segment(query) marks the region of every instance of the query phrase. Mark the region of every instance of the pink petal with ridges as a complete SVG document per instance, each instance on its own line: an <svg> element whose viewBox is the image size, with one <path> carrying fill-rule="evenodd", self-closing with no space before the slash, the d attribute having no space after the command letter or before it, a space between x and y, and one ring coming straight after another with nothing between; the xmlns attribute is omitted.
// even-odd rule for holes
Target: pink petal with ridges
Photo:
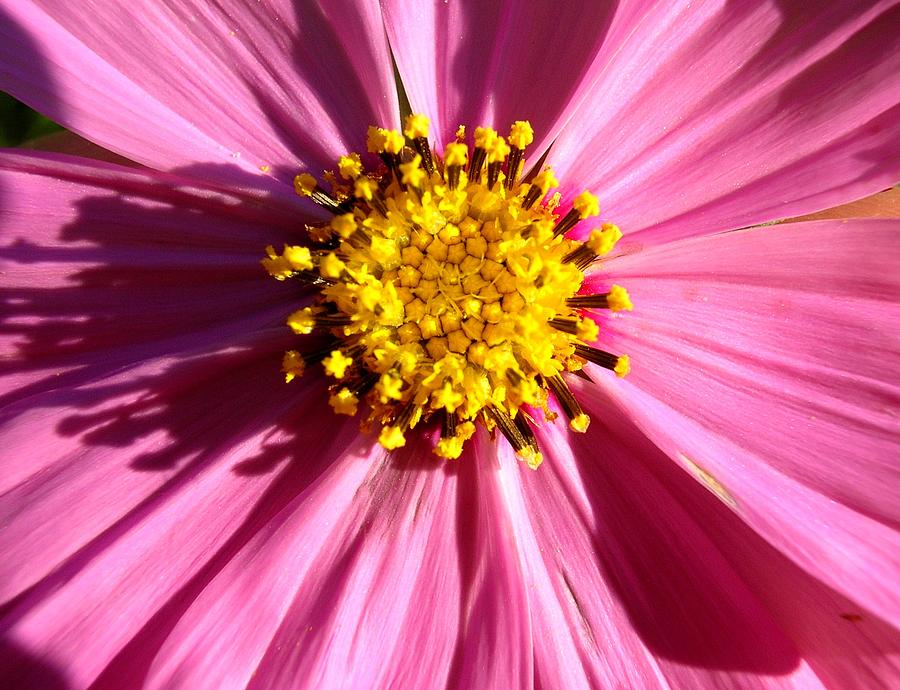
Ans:
<svg viewBox="0 0 900 690"><path fill-rule="evenodd" d="M536 666L542 687L698 687L819 687L814 676L753 593L706 535L706 526L647 467L650 461L669 461L631 425L612 414L614 409L593 407L594 420L586 436L569 434L560 424L542 427L538 434L546 459L537 473L522 470L523 518L516 522L521 542L530 544L525 550L534 618Z"/></svg>
<svg viewBox="0 0 900 690"><path fill-rule="evenodd" d="M385 22L397 66L414 111L423 112L433 120L432 138L440 148L453 139L457 126L465 123L471 136L476 126L493 126L505 136L514 120L529 119L537 132L531 152L535 160L558 131L579 98L590 74L589 67L612 21L613 5L605 3L538 3L509 0L502 2L418 2L414 0L383 0Z"/></svg>
<svg viewBox="0 0 900 690"><path fill-rule="evenodd" d="M656 463L660 477L683 504L688 506L749 587L756 593L776 623L792 641L805 661L827 688L862 690L875 687L894 687L900 684L900 662L896 653L900 647L900 630L884 621L880 611L865 609L828 587L792 562L747 526L735 512L725 509L718 497L696 481L685 482L677 475L685 473L672 463Z"/></svg>
<svg viewBox="0 0 900 690"><path fill-rule="evenodd" d="M197 432L206 425L217 429L225 418L231 421L229 439L241 434L241 421L259 425L259 418L246 414L256 400L267 399L270 414L297 394L297 388L287 389L279 372L280 352L261 342L245 342L243 348L226 348L239 342L235 339L200 353L177 353L119 366L113 375L98 373L91 382L38 389L4 407L0 416L0 436L3 446L3 488L0 509L6 529L0 535L3 553L19 554L0 564L1 597L9 598L35 583L59 562L112 524L125 505L136 506L202 452L207 439ZM217 410L208 403L212 394L233 398L236 410ZM31 530L32 539L21 539L22 530ZM204 422L203 415L214 413Z"/></svg>
<svg viewBox="0 0 900 690"><path fill-rule="evenodd" d="M266 244L301 240L294 219L272 212L241 197L214 192L182 178L50 154L6 153L0 155L0 217L5 233L0 245L0 268L4 275L3 295L7 305L0 333L0 346L6 358L4 392L20 395L40 378L54 378L88 364L126 365L170 351L201 346L217 349L239 334L283 325L284 316L296 303L296 291L267 277L259 262ZM192 334L205 333L198 342L191 342Z"/></svg>
<svg viewBox="0 0 900 690"><path fill-rule="evenodd" d="M749 225L826 208L881 190L900 179L900 105L900 38L895 30L900 9L891 2L873 3L831 2L811 13L804 2L742 4L716 2L658 4L620 45L598 77L591 93L555 143L548 162L556 165L566 198L586 187L600 196L605 215L642 241L658 241Z"/></svg>
<svg viewBox="0 0 900 690"><path fill-rule="evenodd" d="M75 132L126 157L161 170L193 168L197 176L269 190L289 203L295 197L288 183L301 165L317 174L340 154L363 147L366 127L374 121L388 125L397 123L397 103L389 54L378 4L365 0L347 0L327 5L273 0L264 4L230 1L218 3L141 0L124 4L105 0L92 4L90 12L68 2L23 0L2 3L8 16L1 24L0 57L7 68L0 75L2 87Z"/></svg>
<svg viewBox="0 0 900 690"><path fill-rule="evenodd" d="M900 599L893 584L900 577L897 446L900 433L894 412L900 399L898 344L890 325L898 322L897 221L873 220L787 224L687 241L608 261L598 284L608 280L628 285L636 310L605 319L605 341L611 349L631 355L632 373L624 383L598 374L598 384L636 418L641 428L681 465L715 491L753 527L799 565L841 593L896 624L900 622Z"/></svg>
<svg viewBox="0 0 900 690"><path fill-rule="evenodd" d="M169 636L152 667L148 681L150 687L187 688L245 687L258 674L277 676L279 669L260 666L272 641L282 627L293 622L287 619L295 602L313 607L324 591L314 595L307 584L327 585L327 576L336 567L333 594L340 596L342 579L351 573L339 567L341 557L352 558L345 536L360 533L367 509L365 482L384 460L383 450L373 449L369 438L365 442L343 456L324 476L289 503L241 550L201 593ZM292 621L308 635L308 641L298 646L296 637L292 642L299 664L306 649L311 651L308 661L317 662L316 652L329 637L318 640L317 626L327 623L328 610L322 610L313 617ZM316 683L316 676L294 676L294 683ZM329 626L323 632L338 633ZM350 631L361 621L354 619Z"/></svg>
<svg viewBox="0 0 900 690"><path fill-rule="evenodd" d="M272 381L257 376L261 386L242 376L236 382L245 392L225 411L211 424L208 417L183 423L185 437L157 450L161 459L170 453L185 463L167 477L163 467L135 466L140 445L126 455L119 450L109 458L107 476L82 489L74 509L50 477L45 478L55 496L43 497L39 508L51 522L70 521L60 530L72 537L91 510L118 517L80 549L73 539L69 558L14 602L6 614L7 636L37 659L64 670L74 687L86 687L103 671L111 687L139 686L157 647L198 592L238 550L267 525L276 512L341 456L356 435L351 421L339 427L321 425L298 436L296 421L320 409L321 387L287 401L283 395L267 401L264 390ZM41 541L46 531L32 531L41 521L32 516L22 522L33 529L28 538ZM106 667L121 652L131 656L127 663L114 670ZM298 444L316 454L300 461L296 455ZM30 567L43 564L33 555L22 561ZM144 499L136 503L131 500L139 483ZM83 458L89 466L100 454ZM207 395L222 394L210 386ZM286 411L295 404L301 414Z"/></svg>

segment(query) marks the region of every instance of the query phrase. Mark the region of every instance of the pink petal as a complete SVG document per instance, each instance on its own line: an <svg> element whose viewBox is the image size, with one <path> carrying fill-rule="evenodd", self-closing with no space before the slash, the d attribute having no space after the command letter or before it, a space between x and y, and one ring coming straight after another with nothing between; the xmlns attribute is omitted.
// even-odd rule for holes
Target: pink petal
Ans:
<svg viewBox="0 0 900 690"><path fill-rule="evenodd" d="M4 197L0 219L4 232L0 253L5 309L0 326L0 348L5 363L0 368L0 391L4 420L19 418L9 426L30 461L22 462L23 455L3 454L2 487L12 487L57 460L61 452L28 450L35 443L63 444L76 454L81 435L73 432L35 436L26 419L47 425L46 407L95 405L104 390L118 402L104 413L113 422L116 408L153 410L153 402L144 398L140 384L187 360L217 353L231 356L252 347L271 359L266 366L277 372L286 334L282 319L297 301L296 291L269 278L258 264L265 242L291 237L284 226L296 223L234 197L212 192L176 177L65 157L7 152L0 157L0 180ZM100 424L97 409L88 427ZM104 382L111 374L121 379L114 383Z"/></svg>
<svg viewBox="0 0 900 690"><path fill-rule="evenodd" d="M427 687L492 687L501 679L510 687L526 686L530 665L529 632L522 577L512 535L507 529L501 476L488 456L469 458L457 467L443 465L420 443L379 462L375 457L347 456L327 487L307 494L283 512L211 584L175 630L159 654L151 676L151 687L203 687L241 686L251 678L250 687Z"/></svg>
<svg viewBox="0 0 900 690"><path fill-rule="evenodd" d="M396 125L398 109L389 54L377 3L367 0L344 0L327 4L273 0L264 4L228 0L221 2L96 1L87 12L81 5L50 0L4 2L7 17L0 25L0 59L8 68L0 75L0 86L40 111L101 146L157 169L192 169L199 177L267 189L291 201L293 191L279 182L289 181L301 166L316 173L333 165L337 156L363 146L366 127L373 122Z"/></svg>
<svg viewBox="0 0 900 690"><path fill-rule="evenodd" d="M696 482L681 482L677 476L684 473L672 463L659 463L660 476L683 504L688 506L749 587L755 592L780 628L791 640L806 663L826 687L864 690L874 687L894 687L900 684L900 665L895 652L900 646L900 630L884 621L879 612L863 609L803 570L754 533L735 513L725 510L715 495Z"/></svg>
<svg viewBox="0 0 900 690"><path fill-rule="evenodd" d="M267 244L289 241L296 220L279 216L232 196L215 193L179 178L50 154L7 153L0 155L0 193L4 198L0 218L4 231L0 253L6 306L0 338L0 347L17 362L18 373L37 367L62 369L85 363L76 356L101 351L105 359L114 359L113 349L128 345L142 345L248 319L271 325L281 321L295 291L268 278L258 263Z"/></svg>
<svg viewBox="0 0 900 690"><path fill-rule="evenodd" d="M555 424L538 431L546 459L537 473L521 468L521 495L512 514L525 556L534 623L536 666L541 687L591 688L604 687L666 688L671 687L818 687L815 678L757 598L706 533L706 523L677 498L672 486L655 475L659 464L672 464L613 407L595 405L590 411L595 419L586 436L569 434ZM691 485L690 477L675 475L675 481Z"/></svg>
<svg viewBox="0 0 900 690"><path fill-rule="evenodd" d="M495 126L504 136L514 120L529 119L537 132L533 152L543 150L565 122L590 75L589 68L612 20L613 5L609 3L540 3L511 0L500 2L418 2L414 0L386 0L383 4L387 31L400 74L414 111L426 113L432 120L432 136L439 147L451 140L458 125L465 124L471 133L477 125Z"/></svg>
<svg viewBox="0 0 900 690"><path fill-rule="evenodd" d="M604 214L643 241L657 241L750 225L827 208L884 189L900 179L900 36L896 30L900 9L892 3L830 2L811 12L807 2L739 3L712 1L686 4L659 3L615 46L603 46L610 54L587 99L554 144L549 160L563 179L564 198L588 187L600 196Z"/></svg>
<svg viewBox="0 0 900 690"><path fill-rule="evenodd" d="M898 344L892 325L898 323L897 220L862 220L787 224L686 241L610 261L596 282L614 281L627 286L636 310L606 320L606 341L611 349L631 355L632 373L624 383L598 374L597 383L636 418L641 428L688 471L709 486L750 525L805 570L839 592L896 624L900 622L900 598L895 585L900 575L900 510L896 449L900 431L894 411L900 398Z"/></svg>
<svg viewBox="0 0 900 690"><path fill-rule="evenodd" d="M103 449L103 439L87 439L79 455L60 459L59 468L32 478L31 500L7 494L3 503L26 513L4 531L3 553L28 572L40 575L37 583L8 605L4 621L8 638L36 662L30 668L20 669L17 687L37 687L30 673L39 671L41 665L63 670L72 687L86 687L100 677L106 687L139 687L157 649L188 606L220 569L274 518L342 455L356 435L353 422L304 427L299 423L322 410L323 387L289 391L266 362L242 369L225 369L221 361L218 380L198 382L190 391L164 401L167 406L152 419L135 420L131 434L157 426L161 432L154 443L137 440L124 449ZM230 404L214 414L189 414L227 396ZM59 555L66 558L50 571L45 570ZM8 668L0 668L0 677L8 678Z"/></svg>

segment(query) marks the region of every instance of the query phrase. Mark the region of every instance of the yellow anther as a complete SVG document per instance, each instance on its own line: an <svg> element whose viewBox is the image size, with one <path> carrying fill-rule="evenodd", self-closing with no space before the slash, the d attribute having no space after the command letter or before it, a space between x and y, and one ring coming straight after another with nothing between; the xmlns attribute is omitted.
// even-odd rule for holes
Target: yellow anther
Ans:
<svg viewBox="0 0 900 690"><path fill-rule="evenodd" d="M382 153L385 149L385 136L388 131L380 127L370 126L367 131L367 150L371 153Z"/></svg>
<svg viewBox="0 0 900 690"><path fill-rule="evenodd" d="M342 388L331 394L329 398L329 403L336 413L351 416L355 415L357 411L359 400L349 389Z"/></svg>
<svg viewBox="0 0 900 690"><path fill-rule="evenodd" d="M458 141L462 142L465 138L466 133L466 129L465 125L459 125L455 133L455 136Z"/></svg>
<svg viewBox="0 0 900 690"><path fill-rule="evenodd" d="M378 188L377 183L372 179L365 177L360 177L355 180L354 187L354 195L369 202L373 199L374 195Z"/></svg>
<svg viewBox="0 0 900 690"><path fill-rule="evenodd" d="M616 364L613 370L618 377L623 377L630 373L630 360L627 355L619 356Z"/></svg>
<svg viewBox="0 0 900 690"><path fill-rule="evenodd" d="M434 408L443 408L452 413L464 402L464 396L454 389L454 387L449 382L445 382L443 387L434 392L432 396Z"/></svg>
<svg viewBox="0 0 900 690"><path fill-rule="evenodd" d="M610 309L614 311L632 310L633 306L628 293L624 287L614 284L610 289L607 295L607 303Z"/></svg>
<svg viewBox="0 0 900 690"><path fill-rule="evenodd" d="M578 213L581 219L598 215L600 211L598 198L589 191L585 190L575 197L573 203L573 207Z"/></svg>
<svg viewBox="0 0 900 690"><path fill-rule="evenodd" d="M299 195L308 197L313 194L317 187L317 181L311 174L305 173L297 175L294 179L294 184L295 192Z"/></svg>
<svg viewBox="0 0 900 690"><path fill-rule="evenodd" d="M488 151L488 163L504 162L510 151L510 148L506 141L503 137L498 136L491 142L491 147Z"/></svg>
<svg viewBox="0 0 900 690"><path fill-rule="evenodd" d="M359 154L355 153L351 153L340 157L338 163L338 170L341 177L346 180L355 179L361 175L362 171L362 163Z"/></svg>
<svg viewBox="0 0 900 690"><path fill-rule="evenodd" d="M622 237L622 233L616 225L609 223L604 223L600 229L593 229L586 243L589 249L595 254L599 256L603 256L607 254L614 248L616 244Z"/></svg>
<svg viewBox="0 0 900 690"><path fill-rule="evenodd" d="M534 131L529 121L517 121L512 125L509 137L509 141L510 145L518 149L524 149L533 142L534 136Z"/></svg>
<svg viewBox="0 0 900 690"><path fill-rule="evenodd" d="M379 442L386 450L393 450L404 446L406 442L402 430L396 426L385 426L382 430L379 436Z"/></svg>
<svg viewBox="0 0 900 690"><path fill-rule="evenodd" d="M378 237L374 237L371 241L371 254L374 259L383 265L394 264L399 257L399 250L395 241L388 238Z"/></svg>
<svg viewBox="0 0 900 690"><path fill-rule="evenodd" d="M399 165L401 173L401 180L403 184L411 186L415 188L419 188L427 177L427 174L421 166L422 159L420 155L416 154L411 161Z"/></svg>
<svg viewBox="0 0 900 690"><path fill-rule="evenodd" d="M493 128L485 127L476 127L474 137L475 146L487 151L494 147L498 134Z"/></svg>
<svg viewBox="0 0 900 690"><path fill-rule="evenodd" d="M402 150L405 144L405 140L401 133L395 130L384 130L384 146L383 151L390 154L399 154Z"/></svg>
<svg viewBox="0 0 900 690"><path fill-rule="evenodd" d="M590 423L590 417L583 413L578 415L577 415L571 420L569 425L572 430L579 433L585 433Z"/></svg>
<svg viewBox="0 0 900 690"><path fill-rule="evenodd" d="M581 340L591 342L597 340L599 333L599 328L594 319L586 318L581 320L580 320L577 326L577 332L576 336Z"/></svg>
<svg viewBox="0 0 900 690"><path fill-rule="evenodd" d="M311 270L314 266L311 255L310 250L306 247L290 245L284 247L283 254L284 258L294 270Z"/></svg>
<svg viewBox="0 0 900 690"><path fill-rule="evenodd" d="M409 139L423 138L427 138L429 134L429 128L430 122L429 118L422 114L411 114L405 119L404 128L404 133Z"/></svg>
<svg viewBox="0 0 900 690"><path fill-rule="evenodd" d="M339 350L333 350L330 356L324 358L323 365L327 374L337 379L343 379L347 370L353 363L352 358L346 356Z"/></svg>
<svg viewBox="0 0 900 690"><path fill-rule="evenodd" d="M447 438L441 438L435 448L434 453L440 457L447 459L458 459L462 452L464 441L460 438L455 436Z"/></svg>
<svg viewBox="0 0 900 690"><path fill-rule="evenodd" d="M315 325L315 319L310 308L305 308L294 312L288 317L287 324L295 333L303 335L311 333Z"/></svg>
<svg viewBox="0 0 900 690"><path fill-rule="evenodd" d="M526 463L530 469L535 470L542 464L543 458L542 454L529 447L526 447L517 452L518 454Z"/></svg>
<svg viewBox="0 0 900 690"><path fill-rule="evenodd" d="M376 385L376 389L380 395L380 399L382 403L387 403L391 400L402 400L401 390L403 385L403 380L396 376L391 374L383 374Z"/></svg>
<svg viewBox="0 0 900 690"><path fill-rule="evenodd" d="M300 377L304 373L305 367L305 362L299 352L295 350L290 350L284 353L282 364L282 371L285 375L285 381L289 383L294 379Z"/></svg>
<svg viewBox="0 0 900 690"><path fill-rule="evenodd" d="M269 274L279 280L284 280L292 275L294 271L290 264L285 257L277 254L271 245L266 248L267 257L261 260L261 263Z"/></svg>
<svg viewBox="0 0 900 690"><path fill-rule="evenodd" d="M322 277L334 279L340 278L347 266L333 253L328 253L319 261L319 272Z"/></svg>
<svg viewBox="0 0 900 690"><path fill-rule="evenodd" d="M542 195L546 195L549 189L557 187L559 183L552 168L545 168L534 178L533 185L539 188Z"/></svg>
<svg viewBox="0 0 900 690"><path fill-rule="evenodd" d="M463 143L455 142L447 145L445 152L445 162L448 166L452 165L462 167L466 165L468 157L468 147Z"/></svg>
<svg viewBox="0 0 900 690"><path fill-rule="evenodd" d="M357 227L356 219L352 213L346 213L334 217L331 221L331 226L334 230L341 238L346 239L348 238L356 231Z"/></svg>

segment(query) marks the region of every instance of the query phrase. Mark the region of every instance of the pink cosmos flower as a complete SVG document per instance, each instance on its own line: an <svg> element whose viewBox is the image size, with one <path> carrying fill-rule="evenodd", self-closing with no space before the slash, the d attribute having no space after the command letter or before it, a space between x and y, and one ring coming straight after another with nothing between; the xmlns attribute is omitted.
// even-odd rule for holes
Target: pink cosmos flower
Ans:
<svg viewBox="0 0 900 690"><path fill-rule="evenodd" d="M3 384L0 417L0 584L3 602L0 685L12 688L868 688L900 685L900 485L897 461L898 220L826 220L769 225L883 190L900 179L900 8L896 2L733 1L540 3L389 0L314 2L3 0L0 4L0 86L126 162L17 151L0 153ZM626 235L597 275L628 286L635 311L600 319L604 345L631 356L632 373L622 380L588 367L593 383L571 376L568 382L594 421L585 435L550 422L536 428L545 463L534 472L481 431L457 461L435 459L426 435L411 431L406 446L389 454L328 407L325 379L313 372L286 386L279 368L283 351L297 342L283 322L301 295L296 285L268 280L258 265L265 245L296 242L305 223L327 217L294 193L290 180L302 169L318 172L363 144L367 125L401 126L391 55L414 110L428 114L438 151L461 123L502 125L528 118L560 180L564 207L581 189L591 189Z"/></svg>

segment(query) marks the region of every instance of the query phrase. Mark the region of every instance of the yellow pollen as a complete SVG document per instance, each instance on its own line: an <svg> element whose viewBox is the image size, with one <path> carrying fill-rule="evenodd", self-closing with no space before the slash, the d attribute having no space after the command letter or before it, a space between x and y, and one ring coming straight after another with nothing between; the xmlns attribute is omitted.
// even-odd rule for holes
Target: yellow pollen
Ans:
<svg viewBox="0 0 900 690"><path fill-rule="evenodd" d="M540 189L542 197L549 191L549 189L557 187L559 183L552 169L550 168L546 168L535 177L533 184Z"/></svg>
<svg viewBox="0 0 900 690"><path fill-rule="evenodd" d="M280 254L268 246L261 264L277 280L296 280L318 291L311 305L290 313L286 324L300 337L315 333L314 345L285 352L281 367L287 381L302 375L307 362L320 361L331 382L328 402L337 414L354 415L362 409L362 426L379 430L378 441L388 450L402 447L419 423L442 429L433 451L442 458L459 458L478 425L505 437L524 462L535 469L544 461L532 429L539 418L551 424L559 415L550 408L554 397L573 431L586 432L589 422L565 381L590 361L623 376L630 370L628 356L611 354L592 345L601 335L591 309L632 310L627 290L614 284L606 295L580 295L585 272L595 270L622 235L615 225L605 224L584 243L566 236L578 220L599 214L599 201L589 190L578 195L567 212L557 213L560 195L545 198L559 183L552 169L543 169L529 183L518 180L526 149L534 140L534 130L526 120L513 123L507 140L490 127L475 128L473 148L465 143L465 128L460 125L456 140L445 146L443 163L428 149L429 119L415 113L405 119L403 133L372 126L367 133L366 150L383 156L378 169L365 171L358 153L341 156L335 173L323 173L325 191L308 172L295 177L295 191L332 211L331 222L308 228L308 241L284 247Z"/></svg>
<svg viewBox="0 0 900 690"><path fill-rule="evenodd" d="M458 142L454 142L449 144L448 144L445 150L445 163L448 165L465 166L467 162L468 152L468 148L465 144Z"/></svg>
<svg viewBox="0 0 900 690"><path fill-rule="evenodd" d="M336 414L341 414L350 416L354 416L357 412L359 400L348 388L341 388L336 391L332 392L329 398L329 403Z"/></svg>
<svg viewBox="0 0 900 690"><path fill-rule="evenodd" d="M409 139L424 138L428 138L430 121L424 114L411 114L406 119L404 123L404 133Z"/></svg>
<svg viewBox="0 0 900 690"><path fill-rule="evenodd" d="M282 370L285 375L285 382L290 383L293 379L301 377L305 368L305 363L299 352L295 350L291 350L284 353L282 364Z"/></svg>
<svg viewBox="0 0 900 690"><path fill-rule="evenodd" d="M633 306L628 293L622 286L615 284L611 287L607 297L607 301L610 309L614 311L631 311Z"/></svg>
<svg viewBox="0 0 900 690"><path fill-rule="evenodd" d="M510 148L504 138L497 136L492 142L488 154L488 161L492 163L500 162L504 161L509 154Z"/></svg>
<svg viewBox="0 0 900 690"><path fill-rule="evenodd" d="M483 127L477 127L475 130L474 139L476 147L488 150L492 149L495 144L498 135L495 129Z"/></svg>
<svg viewBox="0 0 900 690"><path fill-rule="evenodd" d="M369 178L361 177L355 180L354 188L354 192L356 196L363 200L368 201L372 200L377 189L377 183Z"/></svg>
<svg viewBox="0 0 900 690"><path fill-rule="evenodd" d="M582 413L574 417L570 422L570 428L574 431L581 433L586 432L590 422L588 415Z"/></svg>
<svg viewBox="0 0 900 690"><path fill-rule="evenodd" d="M511 146L520 149L524 149L533 142L534 132L530 124L526 121L517 121L512 125L509 137L509 142Z"/></svg>
<svg viewBox="0 0 900 690"><path fill-rule="evenodd" d="M583 191L573 200L573 208L578 212L581 219L598 215L600 211L598 198L589 191Z"/></svg>
<svg viewBox="0 0 900 690"><path fill-rule="evenodd" d="M369 153L379 153L384 151L387 130L379 127L369 126L367 133L367 149Z"/></svg>
<svg viewBox="0 0 900 690"><path fill-rule="evenodd" d="M404 446L406 442L403 433L399 427L395 426L385 426L382 430L379 436L379 442L386 450L393 450L398 448Z"/></svg>
<svg viewBox="0 0 900 690"><path fill-rule="evenodd" d="M317 187L317 181L313 176L307 173L303 173L295 176L294 183L295 191L302 196L311 196Z"/></svg>
<svg viewBox="0 0 900 690"><path fill-rule="evenodd" d="M592 230L589 238L586 243L589 249L595 254L599 256L604 256L610 252L621 238L622 234L618 226L608 223L604 223L601 229Z"/></svg>
<svg viewBox="0 0 900 690"><path fill-rule="evenodd" d="M384 130L383 135L384 139L383 140L384 151L391 154L399 154L403 148L405 141L401 133L395 130Z"/></svg>
<svg viewBox="0 0 900 690"><path fill-rule="evenodd" d="M427 175L426 171L421 167L422 159L420 155L416 154L410 162L402 164L399 167L402 175L401 180L403 184L410 185L415 188L420 187Z"/></svg>
<svg viewBox="0 0 900 690"><path fill-rule="evenodd" d="M338 170L341 177L346 180L355 179L362 173L362 163L359 154L355 153L351 153L347 155L339 158L338 165Z"/></svg>
<svg viewBox="0 0 900 690"><path fill-rule="evenodd" d="M343 379L347 370L353 363L352 358L346 356L339 350L334 350L331 354L323 360L323 365L327 374L337 379Z"/></svg>
<svg viewBox="0 0 900 690"><path fill-rule="evenodd" d="M623 377L630 373L630 360L627 355L623 355L619 357L617 362L613 370L618 377Z"/></svg>
<svg viewBox="0 0 900 690"><path fill-rule="evenodd" d="M333 218L331 222L331 226L334 230L341 238L346 239L350 237L355 232L357 227L355 218L352 213L346 213Z"/></svg>

